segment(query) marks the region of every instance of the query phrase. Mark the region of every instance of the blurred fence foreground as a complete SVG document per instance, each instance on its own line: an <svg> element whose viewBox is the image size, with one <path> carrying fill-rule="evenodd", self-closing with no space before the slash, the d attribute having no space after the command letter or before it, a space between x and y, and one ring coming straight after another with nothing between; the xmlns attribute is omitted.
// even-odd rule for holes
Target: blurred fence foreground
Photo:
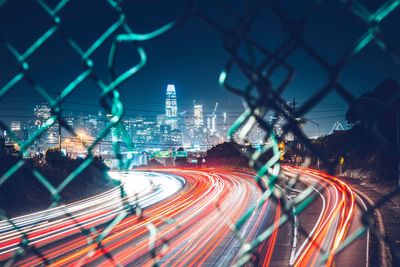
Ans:
<svg viewBox="0 0 400 267"><path fill-rule="evenodd" d="M391 36L381 29L387 19L398 18L400 1L380 1L372 7L361 1L308 1L292 6L284 1L239 1L235 4L228 1L218 1L209 4L219 13L210 15L203 1L187 1L182 3L183 14L147 33L135 33L135 25L129 25L123 0L104 0L107 12L115 19L88 45L82 46L67 26L62 11L70 5L79 10L79 2L66 0L56 1L37 0L37 6L50 22L41 26L40 32L24 50L1 35L1 55L12 57L19 68L0 87L0 103L11 92L23 84L40 95L43 101L49 103L51 115L25 142L16 136L6 121L0 119L0 127L18 145L20 158L0 176L0 187L13 179L16 173L23 169L29 171L47 191L52 203L49 208L57 207L62 201L61 192L83 171L95 163L94 150L105 137L112 135L111 140L122 140L127 147L133 148L134 144L123 126L124 102L120 94L120 87L146 65L148 59L144 44L149 40L180 27L190 19L199 19L211 30L219 32L223 38L223 45L228 57L218 78L221 87L241 97L245 104L245 110L237 119L228 132L228 136L240 148L253 128L260 127L267 141L265 145L254 153L244 153L256 174L254 178L263 193L262 201L271 200L279 204L283 210L278 224L272 225L251 242L243 245L237 258L236 265L244 265L256 255L260 244L271 236L275 228L288 223L295 224L295 217L301 214L316 199L316 192L306 187L296 198L288 198L288 193L300 180L301 176L289 177L282 170L279 144L280 138L273 132L276 121L267 119L274 115L281 118L282 135L292 134L294 141L307 149L292 147L305 161L312 159L327 163L326 168L333 175L342 162L329 162L325 153L309 139L302 126L308 114L333 92L349 105L356 100L356 96L341 79L341 75L359 58L368 55L372 46L399 64L399 49ZM71 94L78 94L88 80L97 87L99 103L109 118L97 137L84 145L88 155L58 186L54 186L39 170L27 163L29 148L47 131L57 126L78 138L79 134L62 118L61 109L63 103ZM76 75L56 94L43 85L31 69L30 61L41 48L49 46L55 36L80 59L81 64ZM109 233L126 218L131 215L148 216L136 204L137 200L127 198L125 186L120 186L118 195L123 211L108 221L100 233L96 228L83 226L72 214L65 210L65 220L79 227L88 247L85 259L102 252L114 265L119 264L102 244ZM331 264L334 257L342 252L356 240L369 233L389 249L394 261L399 263L400 253L393 240L383 235L375 225L375 211L400 194L399 186L367 209L364 214L361 228L344 238L331 250L326 250L323 264ZM32 235L19 226L21 222L15 221L2 211L0 225L2 229L13 228L19 235L19 249L6 259L1 259L6 266L17 264L24 256L34 254L46 265L53 263L32 241ZM315 80L300 106L288 104L285 93L296 75L305 75L299 67L291 64L291 59L299 53L313 64L318 73L308 80ZM347 19L354 22L347 29L334 29L335 38L351 41L343 45L343 50L326 54L332 47L321 48L319 41L312 33L315 26L322 32L325 25L314 19L328 9L339 14L328 16L334 26L336 20ZM398 149L371 123L363 126L387 149L389 155L399 161ZM137 61L121 72L117 65L118 52L128 43L137 56ZM121 157L120 141L113 141L113 148L121 170L130 166L130 159ZM247 214L235 222L232 228L238 231L248 219ZM100 49L107 49L107 58L99 61L93 60ZM7 10L12 1L2 0L0 4L0 10ZM149 226L150 244L155 237L154 229ZM259 18L264 16L268 17L266 25L261 24ZM44 222L39 220L31 223L32 228ZM98 65L105 67L106 71L98 71ZM152 258L157 259L157 251L153 250ZM306 235L305 229L299 229L300 234ZM3 21L3 27L13 27ZM240 83L236 83L238 75L242 78ZM20 0L21 10L24 4ZM364 74L362 68L358 73ZM322 34L316 37L324 38Z"/></svg>

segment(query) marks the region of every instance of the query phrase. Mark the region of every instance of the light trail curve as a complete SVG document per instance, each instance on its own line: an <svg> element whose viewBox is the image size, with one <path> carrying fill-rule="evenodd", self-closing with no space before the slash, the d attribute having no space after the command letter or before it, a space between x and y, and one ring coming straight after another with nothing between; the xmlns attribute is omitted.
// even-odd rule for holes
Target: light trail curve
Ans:
<svg viewBox="0 0 400 267"><path fill-rule="evenodd" d="M271 201L267 201L253 212L248 220L238 232L232 231L232 225L254 204L260 202L261 192L254 180L254 173L221 169L204 169L200 170L170 169L165 168L153 171L135 171L124 173L116 173L110 174L123 180L129 196L129 201L135 205L138 198L143 215L129 215L113 227L101 242L101 250L95 241L106 228L109 222L125 211L117 189L99 195L79 202L46 211L15 218L14 221L28 234L31 244L38 248L50 266L113 266L117 264L124 266L149 266L157 262L164 266L224 266L233 264L243 243L249 241L279 218L280 208ZM0 222L0 259L5 260L17 249L22 236L5 222ZM261 266L269 265L275 246L278 228L270 239L264 242L258 251L261 256L252 259ZM37 266L44 263L44 259L29 253L15 263L19 266ZM89 238L80 232L93 226L97 230L91 233ZM74 216L74 221L64 215L66 210ZM150 237L149 229L157 233Z"/></svg>
<svg viewBox="0 0 400 267"><path fill-rule="evenodd" d="M314 216L300 214L299 223L304 226L312 225L311 229L301 245L295 254L293 266L368 266L368 253L369 243L368 233L355 241L342 252L336 255L337 249L344 240L362 226L361 220L362 214L366 207L361 198L352 190L350 186L342 181L338 178L327 174L321 171L312 169L290 166L283 166L283 173L290 177L299 177L300 182L311 188L316 192L318 197L314 201L314 205L309 207ZM318 206L318 201L322 204Z"/></svg>

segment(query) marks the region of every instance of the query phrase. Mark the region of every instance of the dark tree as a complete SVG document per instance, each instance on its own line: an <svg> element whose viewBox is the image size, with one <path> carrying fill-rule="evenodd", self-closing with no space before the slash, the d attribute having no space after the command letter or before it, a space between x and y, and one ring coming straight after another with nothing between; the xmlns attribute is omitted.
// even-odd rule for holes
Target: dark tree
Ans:
<svg viewBox="0 0 400 267"><path fill-rule="evenodd" d="M207 159L218 158L224 158L235 157L240 158L242 155L233 142L224 142L224 143L216 145L207 151Z"/></svg>
<svg viewBox="0 0 400 267"><path fill-rule="evenodd" d="M368 129L372 129L374 133L380 136L396 146L398 141L397 138L397 128L400 122L397 114L400 112L400 87L397 82L391 79L387 79L378 85L374 90L365 92L352 103L346 113L346 120L352 125L359 125Z"/></svg>
<svg viewBox="0 0 400 267"><path fill-rule="evenodd" d="M10 216L20 215L26 213L45 209L51 204L53 200L49 191L33 174L33 169L36 169L52 186L57 187L71 173L75 170L83 163L84 159L73 159L63 156L58 149L51 149L46 152L45 159L47 160L43 163L43 157L39 156L31 158L25 160L24 166L14 173L0 187L0 207ZM66 203L74 201L97 194L115 186L119 186L119 182L110 179L107 173L109 169L100 158L94 157L92 162L69 183L60 193L60 203ZM20 160L20 156L0 154L0 176L2 175Z"/></svg>
<svg viewBox="0 0 400 267"><path fill-rule="evenodd" d="M328 162L322 162L322 167L329 162L337 165L340 157L344 155L345 161L344 169L353 170L360 169L371 178L379 181L386 180L394 180L397 175L397 159L396 155L397 149L397 132L399 125L397 114L400 110L400 88L397 82L388 78L372 90L364 93L353 102L349 107L346 114L346 120L352 125L351 129L344 131L339 131L327 136L322 137L315 143L321 151L325 151Z"/></svg>
<svg viewBox="0 0 400 267"><path fill-rule="evenodd" d="M250 153L253 149L249 146L240 146L232 142L224 142L226 143L219 144L213 147L207 151L206 164L210 166L225 165L240 167L248 167L248 159L242 154L247 152Z"/></svg>
<svg viewBox="0 0 400 267"><path fill-rule="evenodd" d="M57 148L50 148L46 151L45 158L45 159L48 164L52 164L52 165L61 163L66 161L66 156L64 156L62 152Z"/></svg>

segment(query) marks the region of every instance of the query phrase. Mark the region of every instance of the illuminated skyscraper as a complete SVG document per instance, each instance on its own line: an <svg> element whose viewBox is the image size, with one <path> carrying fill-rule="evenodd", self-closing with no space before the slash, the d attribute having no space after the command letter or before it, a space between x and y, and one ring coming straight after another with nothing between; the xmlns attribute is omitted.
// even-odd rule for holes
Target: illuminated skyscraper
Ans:
<svg viewBox="0 0 400 267"><path fill-rule="evenodd" d="M225 112L223 112L223 130L225 131L227 128L227 113Z"/></svg>
<svg viewBox="0 0 400 267"><path fill-rule="evenodd" d="M207 129L209 133L209 135L215 135L217 134L216 119L217 119L216 112L218 106L218 102L217 102L214 109L213 113L208 115L207 118Z"/></svg>
<svg viewBox="0 0 400 267"><path fill-rule="evenodd" d="M23 136L22 135L21 121L11 121L10 124L11 131L19 138L22 139Z"/></svg>
<svg viewBox="0 0 400 267"><path fill-rule="evenodd" d="M178 127L177 122L177 103L175 87L172 83L167 86L166 97L166 114L165 112L166 118L166 124L170 125L172 130L177 128Z"/></svg>
<svg viewBox="0 0 400 267"><path fill-rule="evenodd" d="M194 126L197 127L202 127L204 122L203 115L203 106L200 104L195 104L194 107Z"/></svg>
<svg viewBox="0 0 400 267"><path fill-rule="evenodd" d="M15 131L21 131L21 121L11 121L10 125L11 131L17 132Z"/></svg>

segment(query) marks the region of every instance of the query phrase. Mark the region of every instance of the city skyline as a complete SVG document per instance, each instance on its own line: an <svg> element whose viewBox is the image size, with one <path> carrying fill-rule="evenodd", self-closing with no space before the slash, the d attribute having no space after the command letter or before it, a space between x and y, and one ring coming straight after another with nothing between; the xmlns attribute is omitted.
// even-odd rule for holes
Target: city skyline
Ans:
<svg viewBox="0 0 400 267"><path fill-rule="evenodd" d="M346 122L343 120L346 110L338 106L328 105L311 111L308 116L309 120L317 121L320 126L319 133L321 135L328 134L337 121L341 122L346 128ZM230 104L230 100L226 101L216 101L212 104L210 99L206 104L197 100L197 104L201 103L205 118L204 124L206 124L212 114L220 118L225 115L229 125L243 112L243 104ZM149 120L156 121L158 116L164 111L166 114L166 101L154 99L152 102L136 102L130 101L129 104L136 108L131 108L127 105L124 110L124 119L128 119L140 116L144 117ZM20 100L25 104L23 108L15 108L0 107L0 117L11 127L11 121L18 121L23 124L26 124L33 119L34 112L31 111L38 105L29 105L30 101ZM62 117L77 118L84 115L91 116L96 116L100 112L104 112L98 105L77 101L66 101L62 106ZM193 106L197 99L194 99L190 102L179 101L176 107L180 110L188 115L194 115ZM309 123L305 125L305 132L310 136L317 136L318 132L313 124ZM214 112L216 103L218 103L218 109ZM83 106L87 111L81 110ZM180 93L185 90L182 89L178 92ZM13 113L22 114L17 116ZM163 88L167 87L168 91L168 84ZM14 102L8 102L11 104Z"/></svg>
<svg viewBox="0 0 400 267"><path fill-rule="evenodd" d="M214 108L202 104L193 100L192 106L178 104L177 99L177 92L174 84L166 84L166 93L164 109L165 113L161 115L156 109L151 112L154 114L141 114L139 109L138 114L131 116L125 116L123 122L128 125L141 120L151 126L152 123L170 125L171 129L163 129L164 131L178 130L184 135L189 133L194 129L186 130L193 126L197 129L197 134L193 133L189 136L182 136L182 141L175 141L184 147L190 147L191 144L189 140L196 138L205 139L199 132L206 132L210 136L219 136L219 140L224 140L227 129L233 121L239 115L241 111L227 111L221 108L232 107L231 105L220 106L218 102L215 103ZM50 116L50 108L43 103L33 107L33 114L36 116L26 116L23 120L19 120L18 117L9 119L9 127L15 130L19 127L24 132L25 138L39 126ZM105 119L105 117L98 119L98 117L105 116L102 111L84 112L75 112L67 110L62 110L62 117L66 120L67 124L77 130L85 128L87 133L94 136L98 133L92 129L88 129L87 124L92 127L96 127L96 120L100 121ZM58 122L49 131L49 143L54 145L58 144L56 130L58 127ZM157 144L169 143L170 136L164 140L160 140ZM193 122L183 122L188 116L193 118ZM69 136L65 129L62 129L62 136ZM148 129L145 135L151 135L151 131ZM214 140L211 144L217 144L218 140ZM158 110L162 111L164 107L159 107ZM166 120L162 124L158 120ZM182 125L178 128L178 120ZM281 129L278 129L277 133L281 134ZM159 134L160 128L154 133ZM184 111L178 112L178 107ZM16 136L22 137L22 132ZM132 141L139 141L132 137ZM136 136L132 132L131 136ZM201 146L200 142L196 145ZM207 107L206 111L203 107Z"/></svg>
<svg viewBox="0 0 400 267"><path fill-rule="evenodd" d="M227 132L237 114L231 114L223 109L217 112L219 105L218 101L212 110L205 112L202 104L194 100L190 109L186 106L185 110L180 111L178 103L177 91L174 84L167 84L165 90L164 113L155 114L151 116L138 115L130 117L126 116L122 119L122 123L133 147L129 148L129 144L125 144L126 140L119 139L111 133L102 139L94 150L98 155L113 154L112 143L118 142L123 146L122 151L133 150L140 152L170 149L175 150L181 147L189 151L205 151L211 147L226 141ZM108 120L108 115L99 110L97 113L81 113L76 114L61 111L61 116L68 126L74 131L76 136L63 127L59 128L58 122L49 128L30 148L31 153L44 153L48 148L59 147L67 154L76 156L85 152L86 144L90 144L105 126ZM25 123L18 120L10 120L10 127L16 137L23 141L29 139L51 116L51 109L46 103L35 105L33 112L34 116ZM289 135L285 135L281 127L285 122L280 116L270 115L269 119L274 125L274 132L280 138L290 141L293 137ZM257 146L265 143L264 134L260 127L256 126L249 135L247 142ZM13 142L8 136L4 136L8 142Z"/></svg>
<svg viewBox="0 0 400 267"><path fill-rule="evenodd" d="M212 114L203 113L203 105L193 101L192 112L186 110L178 112L177 96L174 84L167 84L165 92L164 113L147 116L140 114L133 117L124 117L122 123L135 149L141 150L164 149L176 149L180 147L197 150L204 150L224 141L226 136L227 112L222 112L221 116L217 116L215 107ZM99 110L96 114L79 112L75 114L61 110L61 116L66 123L75 132L76 137L64 127L59 128L58 122L49 128L31 147L32 153L44 153L48 148L60 146L67 153L81 154L85 149L84 143L93 142L95 137L106 124L108 115ZM10 127L15 136L22 141L29 139L51 116L51 110L48 104L43 103L36 105L33 109L33 116L25 122L18 120L10 120ZM115 139L109 134L99 144L95 151L101 155L113 152L111 146L113 142L122 142L122 140ZM7 142L16 141L5 135Z"/></svg>

